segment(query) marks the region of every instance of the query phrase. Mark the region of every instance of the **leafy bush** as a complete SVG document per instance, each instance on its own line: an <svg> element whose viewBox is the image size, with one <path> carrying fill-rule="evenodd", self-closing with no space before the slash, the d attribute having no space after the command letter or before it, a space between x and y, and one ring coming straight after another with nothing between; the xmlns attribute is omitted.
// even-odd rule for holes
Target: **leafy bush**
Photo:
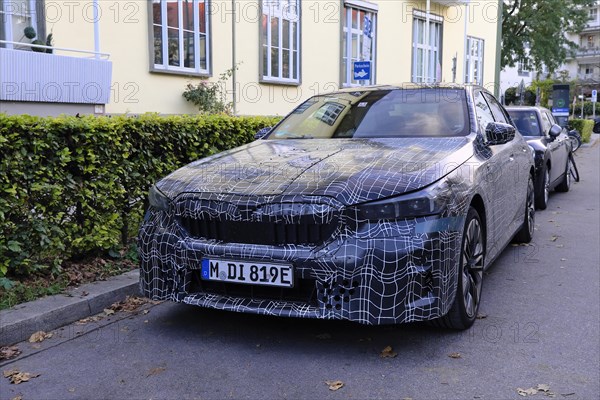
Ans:
<svg viewBox="0 0 600 400"><path fill-rule="evenodd" d="M592 120L577 119L573 119L569 121L569 126L573 129L575 129L580 132L581 136L583 142L588 143L590 142L593 127L595 122Z"/></svg>
<svg viewBox="0 0 600 400"><path fill-rule="evenodd" d="M121 242L125 244L131 236L135 235L145 208L147 190L152 183L173 170L192 161L251 141L255 132L264 127L274 125L278 119L262 117L230 117L225 115L160 117L156 115L145 115L138 117L72 117L44 118L0 114L0 276L19 277L40 271L59 272L63 260L112 248Z"/></svg>
<svg viewBox="0 0 600 400"><path fill-rule="evenodd" d="M584 117L587 116L592 116L593 114L593 103L590 101L585 101L583 105L583 109ZM581 101L578 100L575 105L575 109L574 113L577 117L581 116ZM600 111L600 107L597 103L596 108L596 113L597 115ZM571 104L570 107L570 113L573 113L573 104Z"/></svg>

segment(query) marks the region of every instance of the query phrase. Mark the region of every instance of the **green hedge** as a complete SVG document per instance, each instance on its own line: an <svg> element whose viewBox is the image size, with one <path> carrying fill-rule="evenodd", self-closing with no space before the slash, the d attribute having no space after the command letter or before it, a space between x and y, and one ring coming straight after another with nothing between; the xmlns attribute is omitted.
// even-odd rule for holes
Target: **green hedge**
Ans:
<svg viewBox="0 0 600 400"><path fill-rule="evenodd" d="M594 120L577 119L573 119L569 120L569 124L572 129L575 129L580 132L581 136L583 142L589 143L594 125Z"/></svg>
<svg viewBox="0 0 600 400"><path fill-rule="evenodd" d="M223 115L162 117L155 115L145 115L137 117L71 117L43 118L0 114L0 276L26 276L40 270L58 271L63 260L118 246L135 235L144 211L149 186L161 177L191 161L252 141L255 131L278 122L276 118L258 117L231 117Z"/></svg>

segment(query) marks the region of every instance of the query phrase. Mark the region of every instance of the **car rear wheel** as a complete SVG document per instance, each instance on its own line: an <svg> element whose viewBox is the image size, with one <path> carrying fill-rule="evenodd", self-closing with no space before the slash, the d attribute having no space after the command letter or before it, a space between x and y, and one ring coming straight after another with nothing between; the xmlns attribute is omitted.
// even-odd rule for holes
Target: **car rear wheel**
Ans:
<svg viewBox="0 0 600 400"><path fill-rule="evenodd" d="M484 262L485 260L485 253L484 232L480 217L477 211L470 206L466 220L462 240L457 279L457 288L455 298L452 306L449 312L443 317L437 320L435 325L442 327L453 329L466 329L472 326L477 316L481 298Z"/></svg>
<svg viewBox="0 0 600 400"><path fill-rule="evenodd" d="M549 184L550 186L550 171L546 165L542 174L542 181L538 187L538 189L535 195L535 204L537 209L543 210L547 208L548 201L550 189Z"/></svg>
<svg viewBox="0 0 600 400"><path fill-rule="evenodd" d="M514 241L518 243L527 243L531 242L534 233L535 215L535 209L534 202L535 204L534 186L532 176L529 177L528 185L525 213L523 226L520 229L515 236Z"/></svg>
<svg viewBox="0 0 600 400"><path fill-rule="evenodd" d="M572 164L571 157L569 157L566 166L565 172L562 180L558 186L556 186L556 191L561 192L567 192L570 190L571 182L571 174Z"/></svg>

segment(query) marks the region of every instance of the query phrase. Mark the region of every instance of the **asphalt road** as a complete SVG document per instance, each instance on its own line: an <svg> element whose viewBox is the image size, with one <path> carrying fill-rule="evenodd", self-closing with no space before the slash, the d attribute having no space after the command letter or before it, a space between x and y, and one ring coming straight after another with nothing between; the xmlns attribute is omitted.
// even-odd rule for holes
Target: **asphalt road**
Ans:
<svg viewBox="0 0 600 400"><path fill-rule="evenodd" d="M350 399L374 398L391 399L522 399L516 389L530 389L542 384L559 399L598 399L600 395L600 191L600 145L582 148L575 156L583 179L568 192L551 194L548 210L537 213L535 238L532 246L508 247L485 276L481 314L486 317L478 320L473 328L465 332L442 331L419 324L373 327L341 322L283 319L206 310L189 306L165 303L132 313L120 312L97 322L70 325L54 332L54 336L39 344L21 343L22 356L1 366L2 371L13 369L40 375L18 385L0 376L0 399L11 399L21 394L23 399L192 399L257 398ZM345 385L335 392L328 389L326 380L341 380ZM397 357L383 359L379 352L391 345ZM533 398L544 398L549 394L539 391Z"/></svg>

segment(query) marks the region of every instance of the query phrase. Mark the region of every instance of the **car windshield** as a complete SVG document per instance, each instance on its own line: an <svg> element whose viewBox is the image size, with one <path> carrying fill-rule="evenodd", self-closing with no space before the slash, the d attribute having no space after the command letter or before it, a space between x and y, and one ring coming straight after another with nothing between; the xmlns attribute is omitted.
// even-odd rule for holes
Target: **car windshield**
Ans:
<svg viewBox="0 0 600 400"><path fill-rule="evenodd" d="M542 136L540 123L539 123L536 111L532 110L508 110L509 113L519 132L524 136Z"/></svg>
<svg viewBox="0 0 600 400"><path fill-rule="evenodd" d="M465 91L461 89L429 88L427 89L397 89L347 92L316 96L311 98L299 106L272 131L267 139L352 138L424 137L466 136L470 133L470 128Z"/></svg>

